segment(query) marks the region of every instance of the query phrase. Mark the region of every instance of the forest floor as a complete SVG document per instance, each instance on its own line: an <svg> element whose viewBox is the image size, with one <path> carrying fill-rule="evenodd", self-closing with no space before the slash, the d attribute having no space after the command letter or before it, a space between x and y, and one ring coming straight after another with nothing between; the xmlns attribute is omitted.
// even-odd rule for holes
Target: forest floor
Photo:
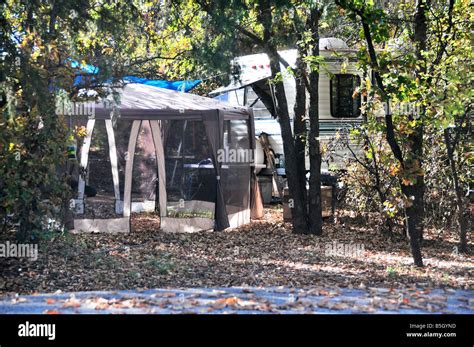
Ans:
<svg viewBox="0 0 474 347"><path fill-rule="evenodd" d="M425 268L413 267L408 241L400 238L390 239L379 232L375 221L364 224L359 218L351 218L349 214L341 213L337 223L325 221L323 236L292 234L290 224L283 222L280 208L274 207L265 209L265 219L236 229L221 232L169 233L150 230L150 218L145 215L133 218L131 234L63 234L39 243L39 257L35 261L22 258L5 258L0 261L0 296L19 294L114 290L145 290L154 288L263 287L318 288L325 291L331 288L344 288L348 290L364 290L374 287L389 290L404 290L416 293L426 293L434 289L463 289L471 293L474 288L474 262L472 241L469 245L471 254L458 254L456 250L456 235L447 230L439 234L433 230L426 230L423 252ZM14 240L14 233L5 233L0 240L0 244Z"/></svg>

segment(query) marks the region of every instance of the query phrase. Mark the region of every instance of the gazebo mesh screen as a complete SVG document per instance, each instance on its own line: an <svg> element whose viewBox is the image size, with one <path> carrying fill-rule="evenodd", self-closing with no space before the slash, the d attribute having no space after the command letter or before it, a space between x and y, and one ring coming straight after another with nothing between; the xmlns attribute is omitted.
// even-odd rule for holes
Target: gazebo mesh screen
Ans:
<svg viewBox="0 0 474 347"><path fill-rule="evenodd" d="M249 204L250 182L250 163L253 158L253 154L249 148L249 133L247 120L224 120L223 145L223 151L221 151L222 168L221 173L221 179L226 207L230 220L232 215L248 209Z"/></svg>
<svg viewBox="0 0 474 347"><path fill-rule="evenodd" d="M96 120L94 128L91 143L89 154L88 167L88 179L86 182L89 186L95 188L98 196L114 196L114 191L109 153L109 148L105 123L103 120Z"/></svg>
<svg viewBox="0 0 474 347"><path fill-rule="evenodd" d="M216 180L215 171L211 157L211 152L203 122L194 120L168 120L162 122L163 143L165 159L167 202L166 216L176 218L200 217L214 219L214 215L216 196Z"/></svg>
<svg viewBox="0 0 474 347"><path fill-rule="evenodd" d="M149 121L146 120L141 122L141 126L139 131L136 145L133 165L132 188L132 201L143 201L147 200L151 201L155 201L155 196L157 177L157 167L156 156Z"/></svg>
<svg viewBox="0 0 474 347"><path fill-rule="evenodd" d="M114 189L112 177L108 140L105 123L103 120L96 120L92 135L91 144L89 153L85 192L87 196L90 190L95 190L96 194L94 197L87 197L85 206L84 215L85 218L102 218L115 217Z"/></svg>
<svg viewBox="0 0 474 347"><path fill-rule="evenodd" d="M119 186L121 199L123 200L124 196L125 171L126 163L126 159L128 156L128 148L130 133L132 126L133 121L126 119L118 119L114 127L115 140L117 155L119 178ZM132 193L136 185L133 184L134 177L132 175Z"/></svg>

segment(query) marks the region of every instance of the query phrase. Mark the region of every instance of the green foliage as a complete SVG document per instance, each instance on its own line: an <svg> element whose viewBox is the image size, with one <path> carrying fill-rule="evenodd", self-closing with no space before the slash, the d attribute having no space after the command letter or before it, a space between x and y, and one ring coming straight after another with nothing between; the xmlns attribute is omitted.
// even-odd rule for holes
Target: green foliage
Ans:
<svg viewBox="0 0 474 347"><path fill-rule="evenodd" d="M64 171L67 142L71 131L61 115L56 114L56 104L59 99L80 100L79 89L73 84L76 74L82 74L89 87L102 95L108 91L101 86L103 81L131 74L156 78L167 76L186 75L191 63L175 58L191 50L186 44L185 28L180 25L173 27L166 19L167 12L171 10L168 3L158 1L149 3L124 1L100 2L86 0L72 1L29 1L7 0L0 4L0 97L0 220L4 223L8 220L19 224L18 237L23 240L32 239L58 226L50 220L61 222L69 206L69 200L72 196ZM92 80L87 73L71 66L71 60L99 67L99 71ZM190 14L185 12L180 20L191 21Z"/></svg>
<svg viewBox="0 0 474 347"><path fill-rule="evenodd" d="M346 180L356 193L350 197L357 206L371 211L380 209L373 205L374 198L390 219L412 204L411 197L402 194L402 186L409 187L422 180L425 186L425 207L427 222L452 227L456 209L456 203L452 172L447 161L447 149L443 135L448 127L454 126L457 134L455 148L456 172L460 177L463 193L469 188L469 166L472 162L472 146L469 142L472 136L471 123L473 93L472 88L473 75L471 66L473 57L470 40L470 30L473 14L469 1L454 1L451 10L446 3L432 3L428 12L427 47L418 58L413 38L414 20L406 16L406 10L414 11L414 2L394 2L383 8L376 8L371 1L338 1L353 20L360 21L363 17L369 25L377 51L377 67L368 57L364 35L358 57L360 66L364 71L377 70L382 76L384 91L378 86L374 86L368 78L357 91L367 97L361 109L367 120L366 125L353 133L354 138L364 145L364 155L351 163ZM385 111L389 111L392 115L396 140L402 151L403 163L392 154L385 140L387 130L384 118ZM423 143L422 155L418 155L412 151L414 139L421 139ZM381 178L376 180L375 171ZM389 105L381 101L390 100ZM368 200L372 204L363 204ZM370 143L379 145L372 147ZM376 194L377 190L384 194Z"/></svg>

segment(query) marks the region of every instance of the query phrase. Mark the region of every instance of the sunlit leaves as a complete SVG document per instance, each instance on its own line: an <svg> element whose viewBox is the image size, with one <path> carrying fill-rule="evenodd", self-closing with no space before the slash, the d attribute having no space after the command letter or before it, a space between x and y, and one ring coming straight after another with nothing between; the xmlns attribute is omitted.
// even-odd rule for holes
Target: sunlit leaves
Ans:
<svg viewBox="0 0 474 347"><path fill-rule="evenodd" d="M373 41L376 45L377 65L369 59L365 43L365 34L361 31L362 48L357 55L360 65L365 71L374 70L380 73L383 81L387 99L392 101L388 108L386 104L381 115L388 113L392 115L396 139L401 147L405 161L403 165L381 149L375 155L373 149L366 149L365 158L370 161L377 159L382 174L384 164L390 168L388 174L398 180L400 185L411 186L422 176L430 189L442 186L447 189L446 181L442 179L447 173L440 153L447 153L442 141L444 130L449 127L456 127L460 133L467 134L469 130L463 130L463 118L472 107L473 94L472 89L472 66L473 54L469 26L474 14L468 1L455 1L451 17L448 12L447 3L431 3L428 21L427 49L417 54L416 43L413 38L414 20L406 14L413 13L415 2L396 2L387 5L382 9L372 2L356 0L354 1L340 1L345 13L357 22L365 22L369 27ZM367 115L368 124L366 128L372 141L385 132L385 128L380 121L379 91L376 85L373 89L370 83L363 83L358 91L368 98L362 106L362 112ZM420 138L426 138L424 156L415 155L412 150L413 141ZM457 150L461 153L465 151L463 143L466 135L461 135ZM363 144L363 133L353 133ZM459 162L459 169L462 173L466 168L465 163ZM404 202L406 207L412 203L409 199Z"/></svg>

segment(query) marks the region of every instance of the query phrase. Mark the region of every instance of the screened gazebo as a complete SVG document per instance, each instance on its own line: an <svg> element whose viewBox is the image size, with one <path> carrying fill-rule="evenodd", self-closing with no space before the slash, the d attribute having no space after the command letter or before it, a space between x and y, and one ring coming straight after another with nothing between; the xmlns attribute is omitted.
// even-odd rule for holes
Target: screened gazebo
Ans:
<svg viewBox="0 0 474 347"><path fill-rule="evenodd" d="M95 232L130 231L130 217L132 212L153 211L159 215L161 229L165 231L177 231L222 230L244 224L262 216L262 205L254 170L253 153L255 146L253 115L251 109L230 106L212 99L140 84L129 84L114 90L116 95L74 108L69 114L70 126L81 125L86 126L87 134L78 146L77 194L74 206L76 231ZM86 197L87 189L91 185L98 193L93 197ZM108 204L110 212L101 215L99 209ZM119 102L111 102L113 98Z"/></svg>

